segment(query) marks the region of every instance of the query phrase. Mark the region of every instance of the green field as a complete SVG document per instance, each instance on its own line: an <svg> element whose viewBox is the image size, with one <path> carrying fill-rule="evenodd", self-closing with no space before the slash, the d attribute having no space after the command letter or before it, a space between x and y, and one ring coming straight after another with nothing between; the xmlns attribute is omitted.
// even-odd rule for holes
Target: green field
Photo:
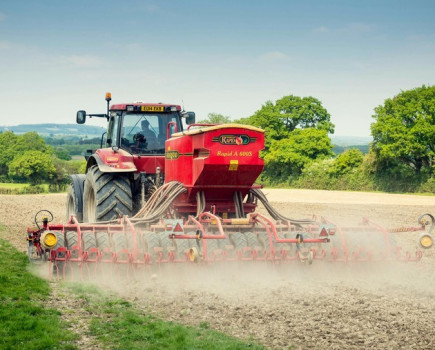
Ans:
<svg viewBox="0 0 435 350"><path fill-rule="evenodd" d="M0 183L0 194L29 194L44 193L48 193L49 191L49 185L47 184L42 184L35 186L31 186L30 184L26 183Z"/></svg>
<svg viewBox="0 0 435 350"><path fill-rule="evenodd" d="M19 189L23 188L27 186L29 186L29 184L23 183L0 183L0 188L9 189Z"/></svg>
<svg viewBox="0 0 435 350"><path fill-rule="evenodd" d="M0 349L77 349L73 342L76 336L66 330L66 326L59 319L60 312L43 306L49 297L50 291L48 282L33 275L27 271L28 260L26 255L19 252L6 241L0 239L0 339Z"/></svg>
<svg viewBox="0 0 435 350"><path fill-rule="evenodd" d="M90 321L88 335L98 340L103 348L118 349L264 349L264 347L251 341L242 341L213 330L204 322L197 327L192 327L165 321L135 308L130 302L105 293L93 286L74 283L61 283L63 297L86 301L85 308L92 313L93 317ZM79 337L70 331L68 325L60 319L62 312L68 313L69 310L55 310L44 305L50 296L50 287L48 282L31 274L28 270L28 259L26 255L19 252L7 241L0 238L0 349L78 349L74 341ZM0 232L6 228L0 225Z"/></svg>

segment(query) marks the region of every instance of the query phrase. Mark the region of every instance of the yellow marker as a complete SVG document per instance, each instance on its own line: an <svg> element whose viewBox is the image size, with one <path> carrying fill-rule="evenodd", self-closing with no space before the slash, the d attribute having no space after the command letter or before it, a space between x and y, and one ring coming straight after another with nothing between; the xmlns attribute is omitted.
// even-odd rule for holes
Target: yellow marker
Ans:
<svg viewBox="0 0 435 350"><path fill-rule="evenodd" d="M197 248L195 247L191 247L189 251L189 258L191 262L198 262L199 257L199 253Z"/></svg>
<svg viewBox="0 0 435 350"><path fill-rule="evenodd" d="M237 171L238 169L238 160L230 160L229 171Z"/></svg>
<svg viewBox="0 0 435 350"><path fill-rule="evenodd" d="M433 240L431 235L429 234L425 233L421 235L419 239L419 243L422 248L427 249L433 246Z"/></svg>
<svg viewBox="0 0 435 350"><path fill-rule="evenodd" d="M249 218L234 218L236 219L231 219L231 224L234 225L249 225L250 223Z"/></svg>
<svg viewBox="0 0 435 350"><path fill-rule="evenodd" d="M57 239L56 235L52 232L50 231L46 231L41 235L41 239L40 240L43 247L47 249L51 249L55 247L57 243Z"/></svg>

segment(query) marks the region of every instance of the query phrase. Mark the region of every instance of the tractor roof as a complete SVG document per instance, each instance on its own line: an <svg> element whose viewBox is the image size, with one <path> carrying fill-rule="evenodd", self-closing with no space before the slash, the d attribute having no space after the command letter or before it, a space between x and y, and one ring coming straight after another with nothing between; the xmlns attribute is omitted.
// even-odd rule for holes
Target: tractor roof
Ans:
<svg viewBox="0 0 435 350"><path fill-rule="evenodd" d="M133 103L119 104L115 104L110 107L110 111L124 111L124 110L128 111L157 112L170 112L181 111L181 107L179 105L159 103L151 103L135 102Z"/></svg>

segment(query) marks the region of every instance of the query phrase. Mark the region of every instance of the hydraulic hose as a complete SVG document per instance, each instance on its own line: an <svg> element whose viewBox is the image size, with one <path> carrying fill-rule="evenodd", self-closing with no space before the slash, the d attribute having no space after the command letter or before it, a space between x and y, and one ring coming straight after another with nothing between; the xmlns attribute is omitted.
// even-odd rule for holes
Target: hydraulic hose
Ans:
<svg viewBox="0 0 435 350"><path fill-rule="evenodd" d="M288 221L294 224L300 225L303 224L309 224L314 223L314 221L309 219L294 219L286 217L279 213L276 209L272 207L267 198L264 194L260 189L251 189L250 192L253 196L259 200L264 206L273 219L283 221Z"/></svg>

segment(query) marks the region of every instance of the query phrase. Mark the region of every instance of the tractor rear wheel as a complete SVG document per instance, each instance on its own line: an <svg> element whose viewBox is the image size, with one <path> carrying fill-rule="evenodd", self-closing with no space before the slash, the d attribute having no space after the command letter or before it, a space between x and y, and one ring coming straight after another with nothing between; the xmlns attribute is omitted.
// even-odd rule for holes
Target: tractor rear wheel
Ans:
<svg viewBox="0 0 435 350"><path fill-rule="evenodd" d="M123 215L131 215L133 207L132 197L132 193L129 180L126 176L118 174L106 173L101 172L97 166L93 166L87 171L83 196L83 222L90 222L109 221L117 218Z"/></svg>

